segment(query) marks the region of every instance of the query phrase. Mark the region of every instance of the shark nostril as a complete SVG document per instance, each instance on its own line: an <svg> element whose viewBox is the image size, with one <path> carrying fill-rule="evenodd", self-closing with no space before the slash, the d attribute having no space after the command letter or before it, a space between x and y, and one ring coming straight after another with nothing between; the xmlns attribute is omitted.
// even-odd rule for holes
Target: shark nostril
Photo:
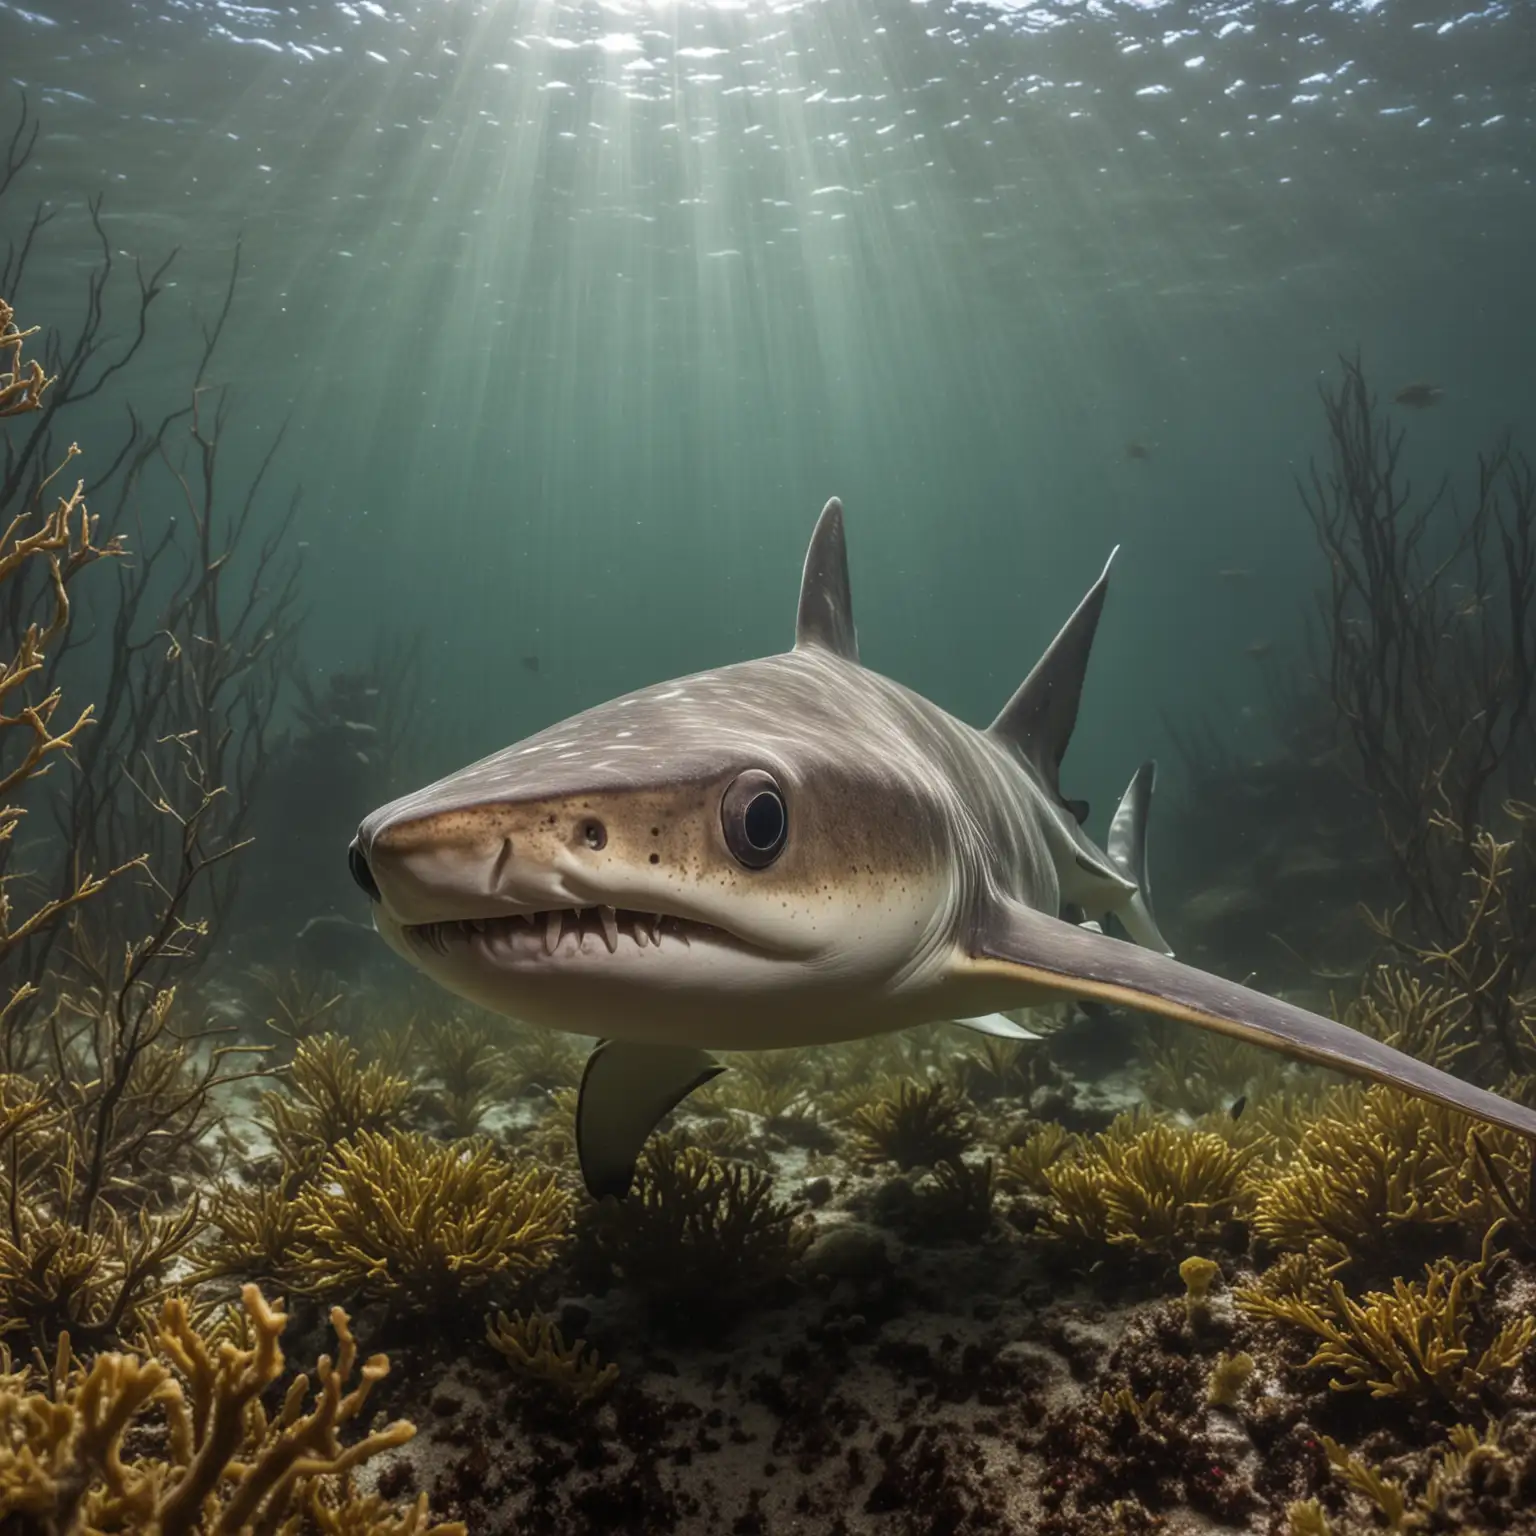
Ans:
<svg viewBox="0 0 1536 1536"><path fill-rule="evenodd" d="M373 903L381 901L381 894L367 861L355 839L348 848L348 860L349 870L354 881L368 896Z"/></svg>

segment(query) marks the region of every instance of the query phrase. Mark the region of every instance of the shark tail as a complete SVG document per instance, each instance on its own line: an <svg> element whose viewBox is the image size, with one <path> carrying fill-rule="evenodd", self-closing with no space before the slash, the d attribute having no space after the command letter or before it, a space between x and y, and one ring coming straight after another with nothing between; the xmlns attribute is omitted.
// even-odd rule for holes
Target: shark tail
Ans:
<svg viewBox="0 0 1536 1536"><path fill-rule="evenodd" d="M1120 875L1135 885L1135 890L1115 913L1133 941L1140 946L1171 956L1173 952L1159 929L1152 909L1147 856L1147 826L1156 774L1156 761L1148 760L1140 766L1123 795L1112 820L1105 849L1109 862Z"/></svg>

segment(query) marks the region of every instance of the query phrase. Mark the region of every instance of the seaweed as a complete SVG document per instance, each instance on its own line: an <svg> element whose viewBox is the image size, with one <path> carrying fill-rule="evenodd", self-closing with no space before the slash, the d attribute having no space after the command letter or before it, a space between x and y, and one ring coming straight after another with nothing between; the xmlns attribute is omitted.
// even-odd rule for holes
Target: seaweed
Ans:
<svg viewBox="0 0 1536 1536"><path fill-rule="evenodd" d="M284 1160L290 1189L313 1174L326 1154L339 1143L358 1134L384 1131L398 1126L415 1089L411 1079L393 1074L377 1059L360 1068L357 1048L337 1034L325 1033L300 1042L285 1077L288 1092L270 1091L263 1094L260 1114Z"/></svg>
<svg viewBox="0 0 1536 1536"><path fill-rule="evenodd" d="M493 1322L487 1325L487 1341L497 1350L520 1377L551 1389L574 1405L583 1406L596 1402L611 1389L619 1374L616 1364L601 1365L596 1351L581 1338L568 1346L557 1323L547 1315L498 1312Z"/></svg>
<svg viewBox="0 0 1536 1536"><path fill-rule="evenodd" d="M437 1022L426 1032L420 1051L425 1071L440 1084L431 1101L455 1137L473 1136L490 1105L507 1085L507 1068L502 1051L484 1025L461 1017Z"/></svg>
<svg viewBox="0 0 1536 1536"><path fill-rule="evenodd" d="M1495 1128L1478 1128L1464 1115L1382 1086L1332 1089L1317 1112L1304 1122L1298 1141L1284 1165L1254 1185L1253 1228L1260 1240L1282 1250L1313 1250L1332 1268L1352 1262L1395 1265L1414 1251L1440 1253L1448 1246L1476 1253L1489 1229L1503 1218L1509 1238L1529 1240L1530 1150L1518 1135Z"/></svg>
<svg viewBox="0 0 1536 1536"><path fill-rule="evenodd" d="M300 1233L291 1288L321 1297L361 1295L385 1300L398 1312L450 1317L494 1284L513 1291L552 1263L566 1236L570 1200L547 1169L510 1163L487 1141L440 1145L419 1134L362 1132L332 1149L315 1180L298 1194Z"/></svg>
<svg viewBox="0 0 1536 1536"><path fill-rule="evenodd" d="M344 1443L342 1432L360 1425L373 1386L388 1373L388 1358L378 1354L360 1365L345 1311L332 1310L338 1354L317 1361L314 1400L306 1409L310 1378L300 1374L288 1384L276 1415L269 1416L260 1399L285 1370L280 1340L288 1319L249 1284L241 1296L250 1339L245 1348L228 1340L216 1344L195 1326L184 1298L168 1297L141 1354L101 1353L88 1365L78 1362L62 1338L46 1380L35 1382L12 1375L0 1381L0 1418L9 1428L0 1456L0 1501L19 1536L90 1530L154 1530L160 1536L213 1536L218 1531L295 1529L305 1514L325 1528L357 1533L420 1532L422 1536L465 1536L461 1524L431 1525L424 1495L413 1508L395 1509L376 1496L359 1496L352 1486L351 1469L409 1441L415 1426L401 1420Z"/></svg>
<svg viewBox="0 0 1536 1536"><path fill-rule="evenodd" d="M684 1146L671 1136L653 1136L638 1164L634 1188L623 1202L610 1199L586 1209L583 1237L598 1269L623 1280L665 1317L715 1323L769 1294L783 1282L812 1235L793 1208L772 1198L772 1177L753 1167L724 1161L699 1148Z"/></svg>
<svg viewBox="0 0 1536 1536"><path fill-rule="evenodd" d="M1004 1147L1001 1154L997 1174L999 1186L1006 1190L1016 1189L1043 1196L1051 1191L1047 1172L1060 1158L1076 1151L1080 1145L1079 1139L1056 1122L1046 1122L1027 1129L1021 1138Z"/></svg>
<svg viewBox="0 0 1536 1536"><path fill-rule="evenodd" d="M1337 1278L1328 1279L1320 1297L1314 1287L1288 1293L1275 1287L1239 1289L1236 1298L1239 1308L1251 1316L1278 1320L1307 1331L1321 1341L1307 1366L1332 1371L1332 1389L1461 1409L1501 1395L1520 1366L1526 1349L1536 1338L1536 1316L1520 1316L1498 1325L1492 1314L1486 1278L1495 1232L1489 1231L1482 1257L1471 1263L1444 1258L1427 1265L1422 1282L1396 1278L1390 1292L1370 1291L1356 1302Z"/></svg>
<svg viewBox="0 0 1536 1536"><path fill-rule="evenodd" d="M300 1205L280 1186L242 1187L226 1184L218 1187L208 1209L206 1229L195 1246L192 1280L199 1282L237 1274L284 1284L290 1275L301 1236Z"/></svg>
<svg viewBox="0 0 1536 1536"><path fill-rule="evenodd" d="M1123 1116L1074 1156L1057 1158L1043 1172L1052 1201L1043 1231L1069 1243L1169 1256L1178 1249L1220 1243L1227 1234L1228 1223L1245 1214L1253 1200L1246 1174L1254 1149L1235 1147L1229 1139L1208 1131L1181 1128L1139 1116Z"/></svg>
<svg viewBox="0 0 1536 1536"><path fill-rule="evenodd" d="M924 1085L905 1078L852 1111L856 1156L870 1165L892 1160L902 1170L933 1166L943 1161L958 1159L974 1139L974 1118L967 1103L941 1081Z"/></svg>

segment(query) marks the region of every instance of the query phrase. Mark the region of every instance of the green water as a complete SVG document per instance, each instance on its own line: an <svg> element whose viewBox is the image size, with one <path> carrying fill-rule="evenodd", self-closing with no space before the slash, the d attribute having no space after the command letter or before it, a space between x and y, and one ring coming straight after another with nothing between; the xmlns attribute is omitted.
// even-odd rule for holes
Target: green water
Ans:
<svg viewBox="0 0 1536 1536"><path fill-rule="evenodd" d="M1406 418L1426 465L1461 462L1495 429L1531 421L1533 133L1529 11L1516 6L1149 4L1039 6L551 4L120 5L0 2L0 76L25 87L43 127L34 157L0 209L12 234L37 198L58 206L20 298L43 324L67 322L94 257L82 204L102 191L111 245L148 260L182 246L146 352L69 427L88 449L131 399L184 389L192 306L213 306L234 237L245 234L235 312L212 376L238 389L228 453L237 469L290 421L273 488L304 487L305 663L317 674L366 656L381 628L426 634L425 762L442 770L623 689L786 645L803 541L828 494L847 504L857 613L867 661L976 721L991 717L1117 542L1123 546L1069 771L1069 790L1104 804L1147 751L1169 754L1162 721L1213 713L1238 745L1263 743L1265 695L1250 645L1272 644L1266 665L1301 666L1304 610L1320 568L1292 479L1322 440L1314 386L1357 344L1384 393L1420 379L1446 388L1439 408Z"/></svg>

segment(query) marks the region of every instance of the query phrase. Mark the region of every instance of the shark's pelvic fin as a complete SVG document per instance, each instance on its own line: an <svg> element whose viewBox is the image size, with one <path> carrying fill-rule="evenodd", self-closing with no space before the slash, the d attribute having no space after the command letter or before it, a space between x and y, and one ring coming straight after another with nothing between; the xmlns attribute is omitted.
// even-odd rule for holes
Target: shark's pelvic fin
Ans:
<svg viewBox="0 0 1536 1536"><path fill-rule="evenodd" d="M1059 780L1060 766L1075 725L1090 650L1107 591L1108 576L1118 545L1101 573L1033 669L990 726L991 734L1008 742L1036 767L1050 793L1062 804Z"/></svg>
<svg viewBox="0 0 1536 1536"><path fill-rule="evenodd" d="M1397 1087L1536 1140L1536 1111L1470 1084L1339 1023L1184 965L1162 954L1098 934L1011 902L983 914L971 943L972 965L979 972L1013 976L1028 986L1113 1003L1188 1022L1339 1071Z"/></svg>
<svg viewBox="0 0 1536 1536"><path fill-rule="evenodd" d="M860 660L853 617L841 501L834 497L826 503L813 533L804 564L796 628L795 648L820 647L852 662Z"/></svg>
<svg viewBox="0 0 1536 1536"><path fill-rule="evenodd" d="M1149 759L1140 766L1122 797L1112 820L1106 845L1107 856L1118 872L1134 883L1136 891L1116 914L1132 939L1138 944L1171 956L1172 950L1159 930L1152 910L1147 856L1147 826L1156 775L1156 762Z"/></svg>
<svg viewBox="0 0 1536 1536"><path fill-rule="evenodd" d="M726 1069L706 1052L694 1047L650 1045L607 1040L599 1042L588 1061L581 1085L576 1114L577 1151L585 1185L593 1198L627 1195L640 1151L658 1122L689 1094Z"/></svg>
<svg viewBox="0 0 1536 1536"><path fill-rule="evenodd" d="M977 1033L996 1038L1015 1040L1037 1040L1041 1037L1035 1032L1017 1023L1002 1013L993 1013L987 1015L958 1018L952 1022Z"/></svg>

